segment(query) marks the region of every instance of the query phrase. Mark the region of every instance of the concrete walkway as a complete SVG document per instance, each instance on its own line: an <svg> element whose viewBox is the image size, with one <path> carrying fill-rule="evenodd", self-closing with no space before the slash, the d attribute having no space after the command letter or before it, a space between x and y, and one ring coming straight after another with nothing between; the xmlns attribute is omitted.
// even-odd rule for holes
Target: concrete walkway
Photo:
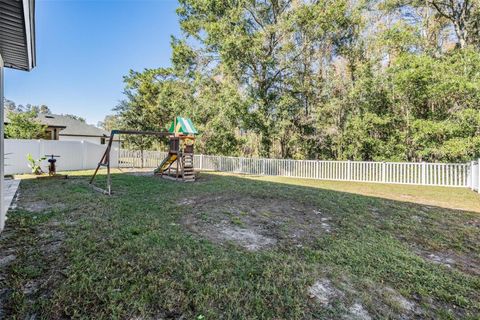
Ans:
<svg viewBox="0 0 480 320"><path fill-rule="evenodd" d="M4 208L1 208L6 212L7 212L15 196L17 190L20 183L20 180L16 180L10 179L8 180L4 180Z"/></svg>

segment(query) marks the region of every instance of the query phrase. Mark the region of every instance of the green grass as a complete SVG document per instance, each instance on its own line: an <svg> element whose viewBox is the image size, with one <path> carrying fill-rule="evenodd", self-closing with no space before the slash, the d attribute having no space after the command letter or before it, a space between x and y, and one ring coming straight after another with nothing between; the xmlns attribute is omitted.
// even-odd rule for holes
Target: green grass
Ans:
<svg viewBox="0 0 480 320"><path fill-rule="evenodd" d="M14 254L17 258L0 271L0 287L8 290L0 295L7 318L20 319L33 315L47 319L74 318L116 319L147 318L263 319L303 319L338 318L346 314L351 304L358 303L374 318L477 318L480 311L479 243L480 239L480 196L466 189L461 189L332 182L266 177L251 177L202 173L202 178L196 183L177 183L152 177L117 174L113 176L113 195L108 197L92 190L87 182L89 172L78 172L68 180L22 180L19 208L10 212L6 229L0 236L1 255ZM236 228L248 228L252 223L252 212L259 212L257 221L277 221L275 232L288 232L296 229L297 217L280 221L272 207L277 202L299 208L318 208L328 219L333 231L313 235L299 244L286 240L264 250L249 251L232 241L218 243L186 226L185 217L198 217L199 226L214 225L223 218ZM328 279L341 294L325 306L310 296L309 289L318 279ZM398 302L386 293L389 287L415 305L415 310L402 309ZM428 254L447 255L456 261L450 267L432 262ZM180 200L193 198L195 202L217 198L197 213L195 205ZM250 199L252 211L245 205L238 210L227 210L241 205L233 200L222 202L222 199ZM39 200L45 200L49 206L30 211ZM97 184L103 184L106 176L100 175ZM264 209L262 203L271 203Z"/></svg>

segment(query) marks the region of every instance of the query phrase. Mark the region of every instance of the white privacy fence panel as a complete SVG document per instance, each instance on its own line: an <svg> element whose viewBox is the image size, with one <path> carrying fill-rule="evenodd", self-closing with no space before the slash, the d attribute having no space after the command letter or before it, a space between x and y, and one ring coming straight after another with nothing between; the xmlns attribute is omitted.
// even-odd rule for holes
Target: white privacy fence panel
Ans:
<svg viewBox="0 0 480 320"><path fill-rule="evenodd" d="M106 145L101 145L83 141L38 140L16 139L5 139L5 174L13 174L30 173L31 169L28 167L27 154L31 154L35 160L49 154L59 155L56 164L58 171L93 169L96 167L106 149ZM112 166L118 166L118 149L112 151L111 158ZM43 170L48 172L48 163L45 159L41 164Z"/></svg>
<svg viewBox="0 0 480 320"><path fill-rule="evenodd" d="M328 161L306 160L276 159L232 157L204 155L194 155L194 166L198 169L257 175L279 176L312 179L367 182L440 186L459 187L469 187L478 191L479 177L478 162L466 163L424 163L353 161ZM120 166L125 167L157 167L166 156L167 152L149 151L144 151L142 157L142 152L138 151L120 150Z"/></svg>

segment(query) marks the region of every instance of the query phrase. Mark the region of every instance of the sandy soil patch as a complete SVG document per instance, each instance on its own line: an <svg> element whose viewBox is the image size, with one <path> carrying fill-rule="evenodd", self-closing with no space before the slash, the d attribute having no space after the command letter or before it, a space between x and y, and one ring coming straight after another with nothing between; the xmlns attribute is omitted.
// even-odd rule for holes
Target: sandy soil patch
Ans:
<svg viewBox="0 0 480 320"><path fill-rule="evenodd" d="M5 267L15 260L16 259L16 255L12 254L7 254L9 255L1 256L0 257L0 266L1 268Z"/></svg>
<svg viewBox="0 0 480 320"><path fill-rule="evenodd" d="M333 286L330 280L326 279L320 279L315 282L308 290L309 296L310 298L314 299L321 304L326 306L333 302L333 300L338 298L343 297L343 293L337 289Z"/></svg>
<svg viewBox="0 0 480 320"><path fill-rule="evenodd" d="M216 195L216 196L183 198L177 204L186 207L189 213L183 217L182 224L190 231L216 243L234 243L250 251L265 249L278 245L290 245L301 246L335 230L333 219L312 205L283 199L232 195Z"/></svg>
<svg viewBox="0 0 480 320"><path fill-rule="evenodd" d="M40 199L29 199L22 194L18 194L16 199L15 208L25 210L34 213L40 213L51 210L60 210L66 208L65 204L60 202L56 203L50 203L44 200Z"/></svg>
<svg viewBox="0 0 480 320"><path fill-rule="evenodd" d="M391 287L386 287L381 290L380 294L383 298L386 301L395 309L406 317L408 318L408 315L415 314L420 314L422 311L415 302L408 299L403 296Z"/></svg>
<svg viewBox="0 0 480 320"><path fill-rule="evenodd" d="M54 223L47 224L42 224L29 230L29 234L36 239L34 246L30 245L26 245L21 241L17 242L13 239L22 238L16 233L20 232L16 229L8 228L1 233L0 238L0 250L3 246L9 249L4 251L2 256L0 252L0 320L5 312L4 307L6 303L11 297L12 289L8 286L2 289L1 286L5 284L13 267L21 269L27 267L33 270L42 270L39 275L22 284L19 289L25 297L26 303L33 305L39 296L46 297L51 296L51 284L62 280L66 265L63 252L63 244L65 240L65 233ZM35 255L35 260L29 260L29 265L19 264L20 259L16 258L24 256ZM37 316L32 314L33 320Z"/></svg>
<svg viewBox="0 0 480 320"><path fill-rule="evenodd" d="M454 252L445 252L435 251L435 252L422 249L414 248L415 252L422 257L427 260L435 264L441 265L448 268L455 268L462 271L466 273L472 274L477 276L480 275L480 266L475 258L472 257L468 254L463 254L461 255Z"/></svg>
<svg viewBox="0 0 480 320"><path fill-rule="evenodd" d="M323 278L316 281L313 285L308 288L308 293L310 298L315 300L318 303L327 308L337 301L341 301L343 305L346 296L344 292L334 286L330 280L325 278ZM341 317L342 319L357 320L370 320L371 316L361 303L357 301L351 305L345 307L345 313ZM355 290L354 290L345 283L343 284L348 286L347 287L346 291L350 291L355 294Z"/></svg>
<svg viewBox="0 0 480 320"><path fill-rule="evenodd" d="M348 312L348 313L343 316L344 319L355 320L368 320L372 319L368 312L363 306L362 304L358 303L354 303L353 305L349 307Z"/></svg>

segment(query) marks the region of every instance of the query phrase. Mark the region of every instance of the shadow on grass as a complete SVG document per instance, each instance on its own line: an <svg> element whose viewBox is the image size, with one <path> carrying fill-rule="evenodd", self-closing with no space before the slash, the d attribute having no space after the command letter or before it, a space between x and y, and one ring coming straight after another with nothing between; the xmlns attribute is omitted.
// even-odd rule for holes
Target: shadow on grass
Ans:
<svg viewBox="0 0 480 320"><path fill-rule="evenodd" d="M477 214L461 211L333 190L331 184L325 189L276 181L264 181L254 178L202 173L197 183L179 183L153 177L114 173L112 177L114 194L109 197L93 191L86 182L91 172L72 173L70 181L25 181L21 183L18 209L11 212L5 233L0 236L0 251L15 256L2 270L2 287L9 289L2 297L6 315L22 317L34 314L48 318L81 317L111 318L152 317L171 318L204 316L208 318L278 318L301 319L352 316L360 309L367 315L378 318L427 317L443 318L475 316L479 311L480 281L478 275L480 234ZM236 228L249 229L279 237L277 245L264 250L250 251L234 240L214 241L205 234L192 232L183 219L187 216L198 217L194 222L200 227L213 226L222 218ZM291 240L292 230L304 228L311 233L327 221L332 231L315 234L314 241ZM37 212L28 210L37 201L44 201L49 205ZM312 294L311 287L323 282L322 298ZM105 175L99 175L96 185L105 185Z"/></svg>

